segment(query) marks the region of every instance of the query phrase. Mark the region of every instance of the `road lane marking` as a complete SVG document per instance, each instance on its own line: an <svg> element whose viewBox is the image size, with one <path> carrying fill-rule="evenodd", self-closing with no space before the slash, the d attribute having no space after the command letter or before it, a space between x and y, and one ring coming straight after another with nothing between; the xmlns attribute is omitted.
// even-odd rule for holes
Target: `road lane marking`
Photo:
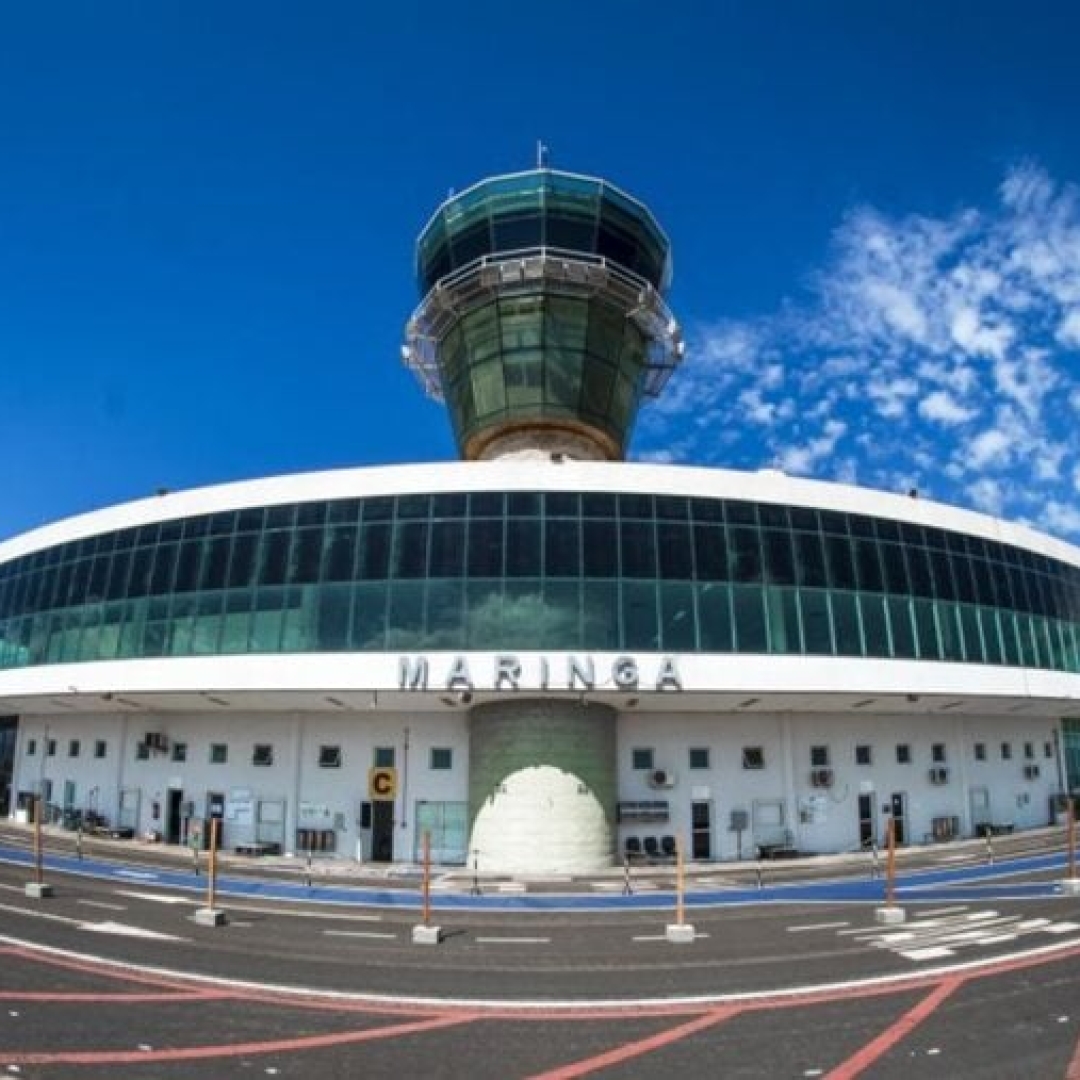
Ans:
<svg viewBox="0 0 1080 1080"><path fill-rule="evenodd" d="M651 942L665 942L668 940L666 934L660 934L658 935L640 935L632 937L631 940L638 943ZM695 932L695 939L709 938L710 934L707 932Z"/></svg>
<svg viewBox="0 0 1080 1080"><path fill-rule="evenodd" d="M232 993L245 992L307 998L322 1002L421 1008L461 1008L476 1013L519 1011L522 1016L549 1014L596 1017L598 1012L625 1016L628 1009L659 1009L669 1016L672 1009L698 1009L712 1006L752 1003L848 1001L853 993L880 993L929 985L929 980L997 977L1005 972L1026 970L1080 956L1080 938L1056 941L995 956L978 956L913 972L907 969L848 979L791 985L786 983L752 990L664 996L588 998L474 998L331 989L307 984L269 982L210 974L196 970L133 962L73 949L45 945L40 942L0 933L0 946L82 963L99 965L108 970L177 981L187 988L194 984Z"/></svg>
<svg viewBox="0 0 1080 1080"><path fill-rule="evenodd" d="M790 926L786 928L788 932L803 932L823 930L846 927L851 924L846 921L823 923L799 926Z"/></svg>
<svg viewBox="0 0 1080 1080"><path fill-rule="evenodd" d="M919 919L937 916L950 915L958 915L968 910L968 905L954 905L937 909L920 911Z"/></svg>
<svg viewBox="0 0 1080 1080"><path fill-rule="evenodd" d="M186 940L178 936L150 930L139 927L107 920L103 922L93 923L82 923L76 928L82 931L115 935L162 941L181 941Z"/></svg>
<svg viewBox="0 0 1080 1080"><path fill-rule="evenodd" d="M956 955L952 950L942 947L927 947L927 948L907 950L900 951L899 955L903 956L904 958L918 962L949 957Z"/></svg>
<svg viewBox="0 0 1080 1080"><path fill-rule="evenodd" d="M115 891L118 895L157 903L177 905L182 904L197 904L201 901L190 897L159 893L151 893L119 889Z"/></svg>
<svg viewBox="0 0 1080 1080"><path fill-rule="evenodd" d="M547 937L500 937L478 936L474 939L477 943L486 944L550 944L551 939Z"/></svg>
<svg viewBox="0 0 1080 1080"><path fill-rule="evenodd" d="M126 905L116 904L107 902L82 899L78 899L77 903L85 906L107 910L118 911L123 911L127 910Z"/></svg>
<svg viewBox="0 0 1080 1080"><path fill-rule="evenodd" d="M3 911L32 918L69 925L79 926L83 920L45 912L37 909L20 907L16 905L0 904L0 911Z"/></svg>
<svg viewBox="0 0 1080 1080"><path fill-rule="evenodd" d="M397 938L398 934L390 932L362 931L332 930L323 930L324 936L391 940Z"/></svg>

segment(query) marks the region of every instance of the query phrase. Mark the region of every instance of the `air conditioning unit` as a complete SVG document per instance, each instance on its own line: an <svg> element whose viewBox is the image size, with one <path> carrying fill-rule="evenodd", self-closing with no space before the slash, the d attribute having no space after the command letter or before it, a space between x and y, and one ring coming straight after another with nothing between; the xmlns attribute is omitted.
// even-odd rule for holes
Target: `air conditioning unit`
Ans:
<svg viewBox="0 0 1080 1080"><path fill-rule="evenodd" d="M1028 780L1037 780L1040 776L1040 766L1037 764L1026 764L1024 767L1024 777Z"/></svg>
<svg viewBox="0 0 1080 1080"><path fill-rule="evenodd" d="M948 783L949 775L949 769L945 766L935 766L930 768L929 773L929 779L931 784L938 785L943 785Z"/></svg>
<svg viewBox="0 0 1080 1080"><path fill-rule="evenodd" d="M144 736L143 742L147 749L156 753L164 753L167 749L167 740L164 734L160 732L147 732Z"/></svg>
<svg viewBox="0 0 1080 1080"><path fill-rule="evenodd" d="M831 768L816 768L811 771L811 786L827 788L832 786L834 781L833 772Z"/></svg>
<svg viewBox="0 0 1080 1080"><path fill-rule="evenodd" d="M674 773L668 769L660 768L656 768L651 771L648 778L649 786L655 789L669 789L675 786L676 779Z"/></svg>

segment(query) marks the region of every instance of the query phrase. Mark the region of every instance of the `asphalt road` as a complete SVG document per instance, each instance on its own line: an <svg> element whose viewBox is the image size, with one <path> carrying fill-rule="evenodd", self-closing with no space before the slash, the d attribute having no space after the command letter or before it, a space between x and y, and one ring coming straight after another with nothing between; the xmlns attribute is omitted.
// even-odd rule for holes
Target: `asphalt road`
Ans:
<svg viewBox="0 0 1080 1080"><path fill-rule="evenodd" d="M1000 900L988 884L981 900L909 902L904 926L880 927L872 903L804 903L693 909L696 941L674 946L663 938L672 911L465 912L434 911L446 935L438 947L411 943L417 909L377 909L228 898L228 925L214 929L194 924L197 896L144 883L55 875L56 896L44 901L25 897L26 868L0 864L0 1070L23 1077L222 1077L262 1075L317 1077L725 1077L1080 1077L1080 898ZM1004 878L1046 879L1045 871Z"/></svg>

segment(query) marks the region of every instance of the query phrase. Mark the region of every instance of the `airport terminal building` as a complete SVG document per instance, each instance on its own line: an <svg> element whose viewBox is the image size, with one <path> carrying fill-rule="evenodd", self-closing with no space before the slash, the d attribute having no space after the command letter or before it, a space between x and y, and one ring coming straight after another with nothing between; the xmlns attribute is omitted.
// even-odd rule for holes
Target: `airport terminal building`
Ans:
<svg viewBox="0 0 1080 1080"><path fill-rule="evenodd" d="M1080 767L1080 549L1020 525L909 496L758 472L625 463L625 445L642 399L659 393L683 354L679 328L664 300L670 277L669 242L648 209L607 182L544 168L483 181L440 206L417 243L421 303L408 325L405 358L427 390L447 402L462 461L281 476L162 495L82 515L0 542L0 763L9 815L26 819L36 795L61 812L93 812L119 831L186 843L219 817L224 845L251 851L316 852L383 862L414 862L427 833L435 860L512 873L590 872L630 854L669 851L676 836L694 860L740 859L766 852L841 852L881 842L889 819L902 844L1052 823Z"/></svg>

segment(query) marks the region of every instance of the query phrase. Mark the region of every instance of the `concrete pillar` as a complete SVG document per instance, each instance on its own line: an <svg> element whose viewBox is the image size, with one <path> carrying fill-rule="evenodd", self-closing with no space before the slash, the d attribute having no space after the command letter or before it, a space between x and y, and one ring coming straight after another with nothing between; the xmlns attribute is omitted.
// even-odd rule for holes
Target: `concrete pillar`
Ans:
<svg viewBox="0 0 1080 1080"><path fill-rule="evenodd" d="M587 872L611 865L614 859L615 807L617 795L616 758L616 711L609 706L572 700L529 699L484 703L470 712L470 862L474 851L481 871L518 872Z"/></svg>

